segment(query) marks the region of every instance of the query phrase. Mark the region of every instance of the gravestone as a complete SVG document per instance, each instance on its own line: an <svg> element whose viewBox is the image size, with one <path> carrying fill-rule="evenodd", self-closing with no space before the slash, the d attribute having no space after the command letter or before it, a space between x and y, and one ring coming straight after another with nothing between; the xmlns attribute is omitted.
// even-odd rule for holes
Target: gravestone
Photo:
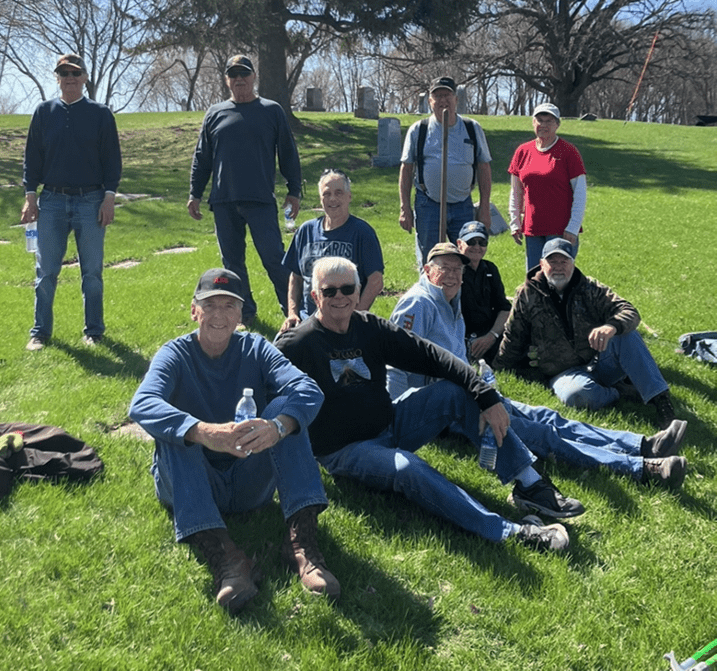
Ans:
<svg viewBox="0 0 717 671"><path fill-rule="evenodd" d="M372 167L392 167L400 165L401 148L401 136L400 123L397 118L381 118L378 122L378 155L372 157Z"/></svg>
<svg viewBox="0 0 717 671"><path fill-rule="evenodd" d="M378 108L378 104L374 96L374 90L370 87L360 87L358 90L358 103L354 113L355 118L375 119L379 119Z"/></svg>
<svg viewBox="0 0 717 671"><path fill-rule="evenodd" d="M421 93L419 96L419 114L426 114L430 112L428 101L428 93Z"/></svg>
<svg viewBox="0 0 717 671"><path fill-rule="evenodd" d="M458 114L468 114L468 102L466 86L464 85L459 85L457 88L457 110L456 110Z"/></svg>
<svg viewBox="0 0 717 671"><path fill-rule="evenodd" d="M510 229L502 215L495 204L491 202L490 207L491 222L490 223L490 235L497 235ZM478 214L479 202L474 202L474 216L477 221L478 219Z"/></svg>
<svg viewBox="0 0 717 671"><path fill-rule="evenodd" d="M312 111L323 112L327 110L323 107L322 94L322 88L308 87L306 90L306 104L301 111Z"/></svg>

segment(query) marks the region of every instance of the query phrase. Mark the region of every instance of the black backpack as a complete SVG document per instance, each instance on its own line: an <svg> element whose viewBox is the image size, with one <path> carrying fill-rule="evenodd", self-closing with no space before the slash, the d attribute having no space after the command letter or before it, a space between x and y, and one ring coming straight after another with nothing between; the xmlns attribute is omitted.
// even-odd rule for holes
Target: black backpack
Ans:
<svg viewBox="0 0 717 671"><path fill-rule="evenodd" d="M416 161L418 172L418 184L422 191L426 192L426 189L423 177L424 155L424 148L426 140L428 125L430 118L425 118L421 120L419 127L419 132L417 140ZM475 128L473 124L470 120L461 117L473 147L474 152L473 169L473 183L475 184L477 180L478 160L478 145Z"/></svg>

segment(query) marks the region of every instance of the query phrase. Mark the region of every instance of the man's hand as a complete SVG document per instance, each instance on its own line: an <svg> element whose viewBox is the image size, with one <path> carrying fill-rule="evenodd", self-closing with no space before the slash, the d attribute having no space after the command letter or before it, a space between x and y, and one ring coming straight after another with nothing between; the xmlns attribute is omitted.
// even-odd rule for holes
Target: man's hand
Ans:
<svg viewBox="0 0 717 671"><path fill-rule="evenodd" d="M572 245L574 246L576 245L578 241L578 237L575 235L566 231L565 230L562 236L562 237Z"/></svg>
<svg viewBox="0 0 717 671"><path fill-rule="evenodd" d="M598 352L602 352L606 350L609 342L617 332L617 329L611 325L602 325L604 326L597 327L592 330L588 336L588 340L591 347Z"/></svg>
<svg viewBox="0 0 717 671"><path fill-rule="evenodd" d="M203 216L200 210L200 200L195 198L190 198L187 204L187 208L190 216L196 220L202 220Z"/></svg>
<svg viewBox="0 0 717 671"><path fill-rule="evenodd" d="M490 332L485 335L477 338L476 338L471 345L471 354L476 359L480 359L484 353L490 349L496 341L495 336Z"/></svg>
<svg viewBox="0 0 717 671"><path fill-rule="evenodd" d="M478 221L484 224L489 232L491 227L492 220L491 213L490 203L484 204L481 202L478 209Z"/></svg>
<svg viewBox="0 0 717 671"><path fill-rule="evenodd" d="M21 211L21 223L26 224L37 220L39 212L36 195L34 194L27 194L25 202Z"/></svg>
<svg viewBox="0 0 717 671"><path fill-rule="evenodd" d="M280 332L284 332L298 325L302 321L298 315L290 315L286 317L286 318L280 328Z"/></svg>
<svg viewBox="0 0 717 671"><path fill-rule="evenodd" d="M495 436L497 444L500 448L510 425L510 417L502 403L499 402L485 410L481 410L479 425L479 431L482 435L484 431L486 422L491 428Z"/></svg>
<svg viewBox="0 0 717 671"><path fill-rule="evenodd" d="M413 211L410 207L401 207L399 218L399 223L401 227L406 231L410 233L413 229L414 225L414 216Z"/></svg>
<svg viewBox="0 0 717 671"><path fill-rule="evenodd" d="M98 222L100 227L104 228L113 223L114 219L115 203L115 195L112 193L106 193L103 201L99 209L98 216Z"/></svg>
<svg viewBox="0 0 717 671"><path fill-rule="evenodd" d="M200 422L190 429L185 436L187 441L198 443L213 451L227 453L239 458L245 458L253 454L259 453L274 446L278 442L280 437L276 425L271 421L260 418L256 418L238 423L230 422L219 424Z"/></svg>
<svg viewBox="0 0 717 671"><path fill-rule="evenodd" d="M522 228L517 228L519 229L513 230L511 228L511 234L514 240L518 245L522 245L523 233Z"/></svg>
<svg viewBox="0 0 717 671"><path fill-rule="evenodd" d="M287 195L287 196L282 207L282 212L286 210L287 206L291 206L291 219L295 220L299 213L300 209L300 200L298 197Z"/></svg>

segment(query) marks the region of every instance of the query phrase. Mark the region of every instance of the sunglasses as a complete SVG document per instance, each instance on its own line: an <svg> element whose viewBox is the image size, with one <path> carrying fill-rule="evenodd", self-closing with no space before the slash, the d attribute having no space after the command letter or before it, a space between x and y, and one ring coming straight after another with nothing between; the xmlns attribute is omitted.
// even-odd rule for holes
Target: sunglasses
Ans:
<svg viewBox="0 0 717 671"><path fill-rule="evenodd" d="M246 69L242 68L235 69L230 69L227 73L228 78L245 78L251 76L252 72Z"/></svg>
<svg viewBox="0 0 717 671"><path fill-rule="evenodd" d="M326 287L321 289L322 296L326 298L331 298L335 296L339 290L344 296L348 296L353 295L356 290L356 284L346 284L339 287Z"/></svg>
<svg viewBox="0 0 717 671"><path fill-rule="evenodd" d="M468 246L473 246L478 245L482 247L488 247L488 241L479 237L475 237L469 240L463 242Z"/></svg>
<svg viewBox="0 0 717 671"><path fill-rule="evenodd" d="M62 78L65 78L70 76L75 77L79 77L83 74L81 70L75 70L67 71L63 70L57 72L57 75Z"/></svg>

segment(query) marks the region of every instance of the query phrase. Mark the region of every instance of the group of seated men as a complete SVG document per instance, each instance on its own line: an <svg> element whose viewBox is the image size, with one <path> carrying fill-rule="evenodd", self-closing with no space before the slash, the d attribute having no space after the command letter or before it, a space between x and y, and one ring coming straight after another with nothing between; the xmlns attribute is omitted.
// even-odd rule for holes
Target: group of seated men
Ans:
<svg viewBox="0 0 717 671"><path fill-rule="evenodd" d="M240 330L242 316L241 279L229 270L212 268L199 278L190 309L197 329L162 346L132 400L130 415L156 440L152 471L158 498L173 514L176 539L191 544L205 557L214 578L217 602L235 615L258 593L259 568L230 538L223 515L257 509L278 496L287 528L281 551L282 559L309 591L339 598L341 584L329 569L317 542L317 517L328 505L318 464L329 473L355 479L371 489L398 492L417 505L479 537L496 542L518 541L542 550L562 551L570 541L564 524L545 524L536 512L559 520L580 515L585 509L578 500L565 496L534 465L537 457L551 457L584 467L604 466L640 481L680 488L685 476L687 461L677 454L687 423L675 418L665 382L636 330L640 318L633 306L576 268L568 246L559 238L546 243L540 265L530 271L510 308L497 267L484 259L490 235L480 221L464 224L457 245L439 242L429 253L419 281L399 300L389 321L367 311L382 286L383 263L372 228L348 213L350 183L343 173L329 170L318 184L325 213L304 234L300 228L285 261L292 267L289 313L273 345L258 334ZM529 406L503 397L482 379L470 362L482 357L497 367L540 375L565 404L596 409L616 400L621 392L654 404L663 429L651 437L601 428L565 419L549 408ZM419 457L415 452L447 431L460 434L479 450L485 429L489 426L499 447L495 473L502 484L513 484L509 502L529 513L516 523L490 510ZM368 265L362 273L353 261L330 252L362 238ZM235 407L245 388L252 388L258 417L235 423Z"/></svg>

